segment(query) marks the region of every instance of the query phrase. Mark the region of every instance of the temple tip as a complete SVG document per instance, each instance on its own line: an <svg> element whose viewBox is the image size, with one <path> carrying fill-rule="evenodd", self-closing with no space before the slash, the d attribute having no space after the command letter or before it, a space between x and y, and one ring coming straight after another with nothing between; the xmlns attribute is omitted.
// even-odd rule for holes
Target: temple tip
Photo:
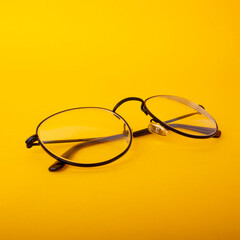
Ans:
<svg viewBox="0 0 240 240"><path fill-rule="evenodd" d="M219 129L213 137L216 138L222 137L221 136L221 131Z"/></svg>
<svg viewBox="0 0 240 240"><path fill-rule="evenodd" d="M49 171L51 172L55 172L60 170L61 169L65 166L65 163L58 161L57 161L49 167Z"/></svg>

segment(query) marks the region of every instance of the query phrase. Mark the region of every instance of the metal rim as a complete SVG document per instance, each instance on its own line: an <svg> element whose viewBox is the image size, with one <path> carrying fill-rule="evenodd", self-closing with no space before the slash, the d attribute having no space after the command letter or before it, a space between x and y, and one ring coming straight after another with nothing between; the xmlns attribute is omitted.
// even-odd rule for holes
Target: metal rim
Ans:
<svg viewBox="0 0 240 240"><path fill-rule="evenodd" d="M36 129L36 133L38 137L39 143L44 150L52 157L59 161L70 165L82 167L95 167L105 165L114 161L118 159L124 155L129 149L132 143L132 131L129 125L123 117L118 114L117 113L105 108L97 107L80 107L76 108L73 108L64 110L51 115L40 122ZM130 140L127 148L121 153L115 157L108 160L102 161L103 162L85 164L83 163L78 163L66 160L65 159L58 156L57 156L47 149L41 141L38 134L39 129L44 122L53 117L59 114L69 111L83 109L89 109L91 108L98 109L107 111L112 113L124 121L128 128L130 133Z"/></svg>
<svg viewBox="0 0 240 240"><path fill-rule="evenodd" d="M157 122L167 129L172 131L180 135L192 138L201 139L203 139L210 138L216 134L218 130L218 126L217 123L213 117L205 110L203 111L205 111L211 116L213 120L216 125L216 130L213 134L205 136L189 134L178 130L168 125L162 121L152 113L149 109L146 104L148 100L155 97L170 96L176 97L178 96L168 95L156 95L148 98L144 101L144 105L146 109L147 110L149 115L153 118L153 120ZM182 98L180 97L179 97L177 98ZM182 99L184 99L183 97Z"/></svg>

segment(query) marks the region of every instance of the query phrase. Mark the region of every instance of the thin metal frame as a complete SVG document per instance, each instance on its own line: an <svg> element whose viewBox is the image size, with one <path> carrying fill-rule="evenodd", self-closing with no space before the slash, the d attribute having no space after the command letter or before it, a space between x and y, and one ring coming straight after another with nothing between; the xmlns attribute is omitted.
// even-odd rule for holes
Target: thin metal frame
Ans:
<svg viewBox="0 0 240 240"><path fill-rule="evenodd" d="M213 137L218 131L218 125L214 118L211 115L212 119L216 125L216 131L212 134L206 136L202 135L194 135L182 132L168 125L155 116L151 111L147 108L146 103L149 99L156 97L161 97L161 95L156 95L151 97L150 97L145 100L144 102L144 106L148 113L153 119L156 123L157 122L168 130L170 130L174 132L183 136L193 138L200 139L204 139ZM203 108L205 110L202 105L197 105Z"/></svg>
<svg viewBox="0 0 240 240"><path fill-rule="evenodd" d="M151 116L152 120L164 127L165 129L170 130L180 135L192 138L199 139L204 139L213 137L217 138L221 136L221 131L218 130L218 126L214 118L209 114L216 125L216 131L212 134L206 136L202 135L194 135L182 132L168 125L155 116L147 107L146 102L150 99L154 97L163 96L161 95L157 95L146 99L146 100L137 97L133 97L125 98L118 102L112 110L106 108L98 107L83 107L73 108L61 111L51 115L39 123L36 130L36 134L30 137L26 141L27 147L30 148L35 145L39 145L52 157L57 160L49 169L51 171L56 171L62 168L66 164L81 167L95 167L105 165L115 161L124 155L129 150L132 143L132 138L146 135L151 133L148 128L140 130L133 132L130 127L126 120L115 111L124 103L130 101L137 101L141 102L141 110L147 115ZM62 157L57 156L47 149L42 142L38 136L38 131L42 124L50 118L56 115L69 111L83 109L87 108L101 109L112 113L124 122L128 128L130 133L130 140L127 148L121 153L115 157L111 159L102 162L92 163L84 164L86 163L78 163L67 160ZM201 105L197 105L199 106L204 109Z"/></svg>
<svg viewBox="0 0 240 240"><path fill-rule="evenodd" d="M114 161L118 159L124 155L129 149L132 143L132 132L130 127L126 120L124 119L118 114L108 109L99 107L81 107L77 108L73 108L61 111L50 116L43 120L38 126L36 130L36 134L38 137L38 131L41 125L50 118L56 115L66 112L74 110L85 109L90 109L88 108L105 110L112 113L113 113L118 117L123 120L123 121L127 126L130 132L130 139L128 147L120 154L113 158L102 162L85 164L83 163L78 163L70 161L68 161L63 158L61 158L50 152L44 145L40 139L39 137L38 140L38 141L41 146L48 154L57 160L65 163L66 164L67 164L80 167L95 167L105 165Z"/></svg>

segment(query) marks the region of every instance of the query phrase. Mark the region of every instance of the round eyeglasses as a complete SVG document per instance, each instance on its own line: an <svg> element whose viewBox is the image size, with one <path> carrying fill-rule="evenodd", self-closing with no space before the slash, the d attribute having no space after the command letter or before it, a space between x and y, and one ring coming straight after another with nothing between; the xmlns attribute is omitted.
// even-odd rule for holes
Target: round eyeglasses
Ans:
<svg viewBox="0 0 240 240"><path fill-rule="evenodd" d="M54 164L49 167L49 171L58 171L66 164L82 167L94 167L104 165L113 162L125 154L130 148L132 141L132 137L138 137L153 133L166 136L169 130L187 137L203 139L213 137L219 138L222 132L218 130L217 124L213 117L201 106L181 97L166 95L159 95L148 98L145 101L140 98L132 97L123 99L112 110L98 107L83 107L70 109L56 113L43 120L38 126L35 134L26 140L27 147L30 148L35 145L39 145L51 156L57 160ZM132 132L130 127L123 117L116 113L116 109L124 103L132 100L141 102L141 110L152 118L147 128Z"/></svg>

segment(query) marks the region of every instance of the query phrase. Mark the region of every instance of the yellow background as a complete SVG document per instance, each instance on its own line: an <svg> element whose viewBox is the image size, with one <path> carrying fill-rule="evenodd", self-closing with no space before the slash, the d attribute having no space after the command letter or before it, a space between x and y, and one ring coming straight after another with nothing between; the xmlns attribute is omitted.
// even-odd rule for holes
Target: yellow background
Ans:
<svg viewBox="0 0 240 240"><path fill-rule="evenodd" d="M240 53L239 46L240 28L239 1L206 0L202 1L62 1L13 1L9 0L0 2L0 34L1 124L0 207L0 237L5 240L16 239L135 239L139 240L172 239L240 239L240 199L239 126L240 122L239 105L239 62ZM129 152L115 163L107 166L93 169L85 169L70 167L56 173L51 173L47 170L54 160L39 147L27 149L24 142L26 138L33 134L38 123L51 114L68 108L86 106L98 106L112 109L121 98L133 96L144 98L157 94L170 94L184 97L204 106L216 119L223 134L221 139L198 140L190 139L171 133L167 137L149 136L135 139ZM130 102L117 110L129 123L134 130L147 126L149 119L140 110L140 103Z"/></svg>

